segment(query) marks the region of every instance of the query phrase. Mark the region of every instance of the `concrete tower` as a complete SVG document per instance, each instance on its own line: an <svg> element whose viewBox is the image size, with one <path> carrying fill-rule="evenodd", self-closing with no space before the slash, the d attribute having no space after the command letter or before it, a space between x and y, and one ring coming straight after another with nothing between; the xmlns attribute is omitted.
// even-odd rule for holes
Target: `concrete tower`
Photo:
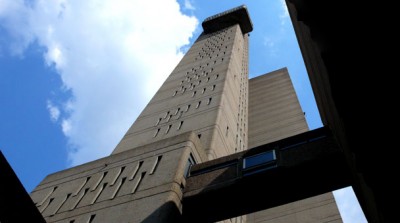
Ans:
<svg viewBox="0 0 400 223"><path fill-rule="evenodd" d="M252 24L245 7L241 6L208 18L203 23L204 31L164 83L114 150L111 156L47 176L33 192L31 196L47 222L67 222L72 223L91 222L177 222L180 215L181 209L182 192L185 186L185 177L191 164L224 156L247 149L248 59L248 32L252 31Z"/></svg>
<svg viewBox="0 0 400 223"><path fill-rule="evenodd" d="M204 31L176 67L140 115L113 152L115 154L132 149L146 144L175 136L188 131L193 131L198 135L208 159L213 159L247 149L247 140L248 78L248 34L252 29L252 24L245 7L239 7L208 18L203 23Z"/></svg>
<svg viewBox="0 0 400 223"><path fill-rule="evenodd" d="M181 220L183 194L190 168L194 164L222 157L248 149L250 135L251 140L250 145L255 146L306 131L307 127L288 75L273 75L253 80L254 92L251 97L254 116L253 121L254 128L248 131L249 107L248 54L248 34L253 28L246 7L241 6L208 18L203 23L203 32L164 83L128 131L110 156L47 176L30 195L47 222L68 223L151 222L177 222ZM239 217L226 221L245 222L246 217ZM260 97L270 90L271 99ZM253 220L258 217L250 216ZM276 86L283 86L277 90ZM268 116L268 112L275 115Z"/></svg>

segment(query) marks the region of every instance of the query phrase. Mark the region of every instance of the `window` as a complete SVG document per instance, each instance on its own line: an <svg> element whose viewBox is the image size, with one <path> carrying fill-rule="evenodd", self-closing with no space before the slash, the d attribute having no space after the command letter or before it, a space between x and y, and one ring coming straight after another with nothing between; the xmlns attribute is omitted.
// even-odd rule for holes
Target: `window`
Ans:
<svg viewBox="0 0 400 223"><path fill-rule="evenodd" d="M170 112L169 111L165 114L164 118L168 118L166 117L168 116Z"/></svg>
<svg viewBox="0 0 400 223"><path fill-rule="evenodd" d="M177 91L174 91L173 95L171 96L175 96L177 93Z"/></svg>
<svg viewBox="0 0 400 223"><path fill-rule="evenodd" d="M188 112L191 106L190 103L189 106L188 104L185 112Z"/></svg>
<svg viewBox="0 0 400 223"><path fill-rule="evenodd" d="M195 90L192 94L192 98L193 97L195 96L197 92Z"/></svg>
<svg viewBox="0 0 400 223"><path fill-rule="evenodd" d="M210 105L212 98L209 98L207 104L208 105Z"/></svg>
<svg viewBox="0 0 400 223"><path fill-rule="evenodd" d="M154 174L154 173L156 170L158 166L160 161L161 161L162 157L162 155L159 155L156 159L151 170L149 174L151 175Z"/></svg>
<svg viewBox="0 0 400 223"><path fill-rule="evenodd" d="M88 221L88 223L92 223L96 215L94 214L92 215L91 215Z"/></svg>
<svg viewBox="0 0 400 223"><path fill-rule="evenodd" d="M180 110L180 108L178 108L175 113L174 115L177 115Z"/></svg>
<svg viewBox="0 0 400 223"><path fill-rule="evenodd" d="M155 126L156 126L161 122L162 118L159 118L156 123Z"/></svg>
<svg viewBox="0 0 400 223"><path fill-rule="evenodd" d="M247 169L258 166L268 164L276 160L275 150L270 150L272 151L269 151L254 155L243 159L243 168L246 169Z"/></svg>
<svg viewBox="0 0 400 223"><path fill-rule="evenodd" d="M190 152L189 157L187 163L185 167L184 173L184 177L187 178L189 176L190 172L191 165L192 167L195 163L196 165L196 162L192 154Z"/></svg>
<svg viewBox="0 0 400 223"><path fill-rule="evenodd" d="M201 104L201 102L200 100L197 104L196 108L199 108Z"/></svg>
<svg viewBox="0 0 400 223"><path fill-rule="evenodd" d="M160 131L160 128L158 128L153 136L154 137L156 137Z"/></svg>
<svg viewBox="0 0 400 223"><path fill-rule="evenodd" d="M168 125L167 129L165 133L166 135L168 133L172 126L173 125Z"/></svg>
<svg viewBox="0 0 400 223"><path fill-rule="evenodd" d="M177 129L178 130L180 130L182 126L184 121L181 121L178 126Z"/></svg>

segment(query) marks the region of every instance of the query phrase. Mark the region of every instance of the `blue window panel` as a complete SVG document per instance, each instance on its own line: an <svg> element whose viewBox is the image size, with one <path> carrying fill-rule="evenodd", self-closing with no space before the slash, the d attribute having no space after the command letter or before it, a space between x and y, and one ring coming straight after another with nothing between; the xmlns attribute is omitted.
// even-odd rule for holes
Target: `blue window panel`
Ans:
<svg viewBox="0 0 400 223"><path fill-rule="evenodd" d="M243 159L243 168L246 169L261 165L264 165L276 160L276 158L275 151L273 150L266 152L251 156Z"/></svg>

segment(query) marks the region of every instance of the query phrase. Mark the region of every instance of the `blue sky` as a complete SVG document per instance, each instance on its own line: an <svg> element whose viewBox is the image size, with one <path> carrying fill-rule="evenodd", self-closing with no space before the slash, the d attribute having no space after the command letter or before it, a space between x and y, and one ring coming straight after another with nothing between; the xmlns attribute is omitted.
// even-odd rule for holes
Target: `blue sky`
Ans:
<svg viewBox="0 0 400 223"><path fill-rule="evenodd" d="M48 1L0 0L0 148L29 192L48 174L109 155L117 143L202 30L201 23L206 17L242 4L247 4L255 29L250 35L250 78L284 67L288 68L302 107L306 114L307 121L311 129L321 127L321 122L288 13L282 0L215 1L207 0L111 0L95 1L61 0ZM350 188L334 192L345 222L366 222Z"/></svg>

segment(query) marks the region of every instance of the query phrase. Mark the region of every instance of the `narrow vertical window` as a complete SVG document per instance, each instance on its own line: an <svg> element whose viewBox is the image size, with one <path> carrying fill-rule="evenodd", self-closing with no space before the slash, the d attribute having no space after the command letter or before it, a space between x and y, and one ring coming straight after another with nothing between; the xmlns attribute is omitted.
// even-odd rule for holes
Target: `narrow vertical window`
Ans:
<svg viewBox="0 0 400 223"><path fill-rule="evenodd" d="M228 136L229 130L229 126L227 126L226 129L226 136Z"/></svg>
<svg viewBox="0 0 400 223"><path fill-rule="evenodd" d="M158 128L153 136L154 137L156 137L160 131L160 128Z"/></svg>
<svg viewBox="0 0 400 223"><path fill-rule="evenodd" d="M167 130L166 129L165 134L167 134L172 126L173 125L168 125Z"/></svg>
<svg viewBox="0 0 400 223"><path fill-rule="evenodd" d="M76 202L75 203L70 209L71 210L75 209L78 205L82 199L86 194L89 190L91 188L87 188L83 191L84 192L80 194Z"/></svg>
<svg viewBox="0 0 400 223"><path fill-rule="evenodd" d="M207 82L209 82L210 78L209 76L207 79Z"/></svg>
<svg viewBox="0 0 400 223"><path fill-rule="evenodd" d="M177 93L177 91L174 91L173 95L171 96L175 96Z"/></svg>
<svg viewBox="0 0 400 223"><path fill-rule="evenodd" d="M66 202L71 195L71 193L68 193L61 203L59 205L54 211L51 215L52 216L56 214L61 208L65 202Z"/></svg>
<svg viewBox="0 0 400 223"><path fill-rule="evenodd" d="M96 190L97 187L101 182L107 174L109 172L105 171L107 172L103 172L103 174L98 179L92 188L91 192L92 191Z"/></svg>
<svg viewBox="0 0 400 223"><path fill-rule="evenodd" d="M219 78L219 74L218 73L215 77L215 79L218 79Z"/></svg>
<svg viewBox="0 0 400 223"><path fill-rule="evenodd" d="M207 88L203 88L202 93L203 95L205 93L206 89Z"/></svg>
<svg viewBox="0 0 400 223"><path fill-rule="evenodd" d="M118 171L117 173L112 180L110 184L110 186L113 186L119 177L123 172L125 170L125 166L122 166Z"/></svg>
<svg viewBox="0 0 400 223"><path fill-rule="evenodd" d="M193 97L195 96L197 92L195 90L192 94L192 98Z"/></svg>
<svg viewBox="0 0 400 223"><path fill-rule="evenodd" d="M169 115L166 120L166 122L170 122L169 121L172 116L173 115Z"/></svg>
<svg viewBox="0 0 400 223"><path fill-rule="evenodd" d="M203 134L198 134L198 138L201 139L202 135Z"/></svg>
<svg viewBox="0 0 400 223"><path fill-rule="evenodd" d="M151 175L154 174L154 173L156 170L158 166L160 161L161 161L162 157L162 155L161 155L157 157L149 174Z"/></svg>
<svg viewBox="0 0 400 223"><path fill-rule="evenodd" d="M91 215L88 221L88 223L92 223L96 215L94 214L92 215Z"/></svg>
<svg viewBox="0 0 400 223"><path fill-rule="evenodd" d="M38 206L38 207L44 204L44 203L54 192L54 191L59 187L55 186L52 191L51 190L37 206ZM85 181L84 183L85 185L87 181ZM83 184L82 188L84 186ZM90 177L89 178L90 180Z"/></svg>
<svg viewBox="0 0 400 223"><path fill-rule="evenodd" d="M182 110L176 118L176 120L180 118L183 114L183 112Z"/></svg>
<svg viewBox="0 0 400 223"><path fill-rule="evenodd" d="M182 126L183 122L184 121L181 121L178 126L177 129L178 130L180 130Z"/></svg>
<svg viewBox="0 0 400 223"><path fill-rule="evenodd" d="M131 193L135 193L138 189L140 185L140 184L144 177L146 173L147 172L142 172L141 175L140 175L138 180L132 189Z"/></svg>
<svg viewBox="0 0 400 223"><path fill-rule="evenodd" d="M92 201L91 200L91 204L94 204L97 200L98 198L101 194L103 190L104 190L108 183L103 183L102 185L96 193Z"/></svg>
<svg viewBox="0 0 400 223"><path fill-rule="evenodd" d="M199 108L201 104L201 101L199 101L196 106L196 108Z"/></svg>
<svg viewBox="0 0 400 223"><path fill-rule="evenodd" d="M49 202L44 204L44 206L42 206L42 210L39 212L43 213L48 206L53 202L54 198L50 198Z"/></svg>
<svg viewBox="0 0 400 223"><path fill-rule="evenodd" d="M216 86L217 85L213 85L212 88L212 90L215 90Z"/></svg>
<svg viewBox="0 0 400 223"><path fill-rule="evenodd" d="M212 98L209 98L207 104L207 105L211 105L210 104L212 100Z"/></svg>
<svg viewBox="0 0 400 223"><path fill-rule="evenodd" d="M175 113L174 115L177 115L180 110L180 108L178 108Z"/></svg>
<svg viewBox="0 0 400 223"><path fill-rule="evenodd" d="M126 177L123 177L121 180L117 185L115 190L110 199L114 199L117 195L123 185L126 180Z"/></svg>
<svg viewBox="0 0 400 223"><path fill-rule="evenodd" d="M188 104L185 112L188 112L191 106L190 103L189 106Z"/></svg>
<svg viewBox="0 0 400 223"><path fill-rule="evenodd" d="M132 180L136 177L137 173L140 169L143 164L143 161L140 161L137 165L129 178L129 180Z"/></svg>
<svg viewBox="0 0 400 223"><path fill-rule="evenodd" d="M162 118L159 118L156 123L155 126L156 126L161 122Z"/></svg>
<svg viewBox="0 0 400 223"><path fill-rule="evenodd" d="M169 111L165 114L164 118L166 118L169 114L170 112Z"/></svg>

